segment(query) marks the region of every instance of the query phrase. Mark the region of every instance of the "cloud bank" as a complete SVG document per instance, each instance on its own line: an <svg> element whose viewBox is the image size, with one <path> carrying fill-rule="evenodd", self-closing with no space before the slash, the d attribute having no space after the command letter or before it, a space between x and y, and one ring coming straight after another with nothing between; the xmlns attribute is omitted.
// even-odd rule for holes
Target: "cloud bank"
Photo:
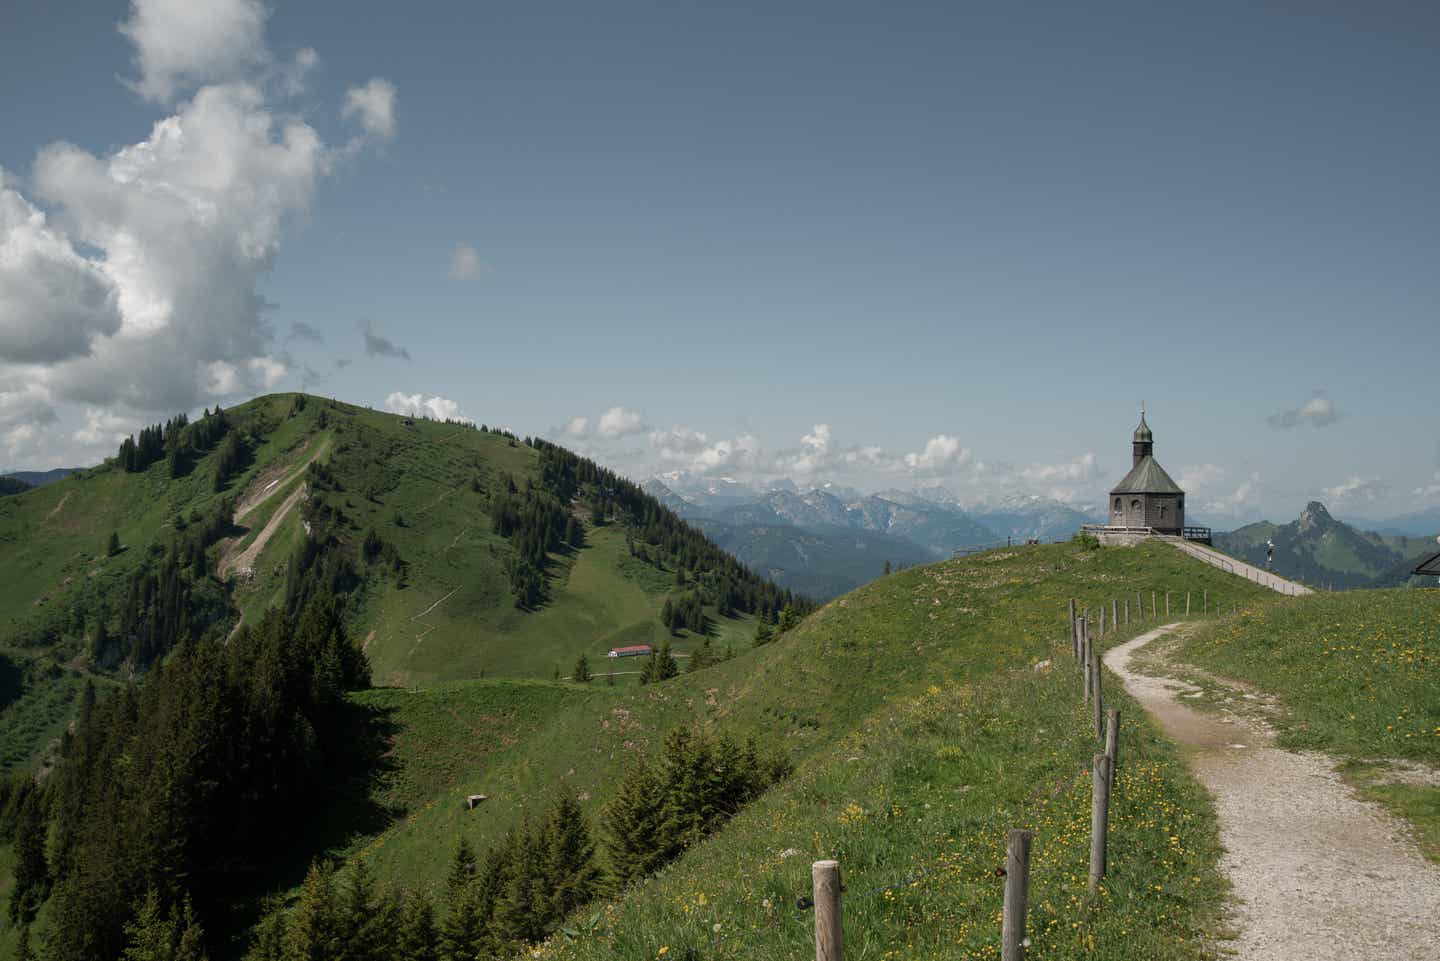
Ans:
<svg viewBox="0 0 1440 961"><path fill-rule="evenodd" d="M580 413L547 433L558 442L639 478L677 471L695 476L730 479L762 486L788 480L801 486L835 482L863 488L946 485L975 501L1025 492L1081 504L1097 499L1093 491L1098 483L1095 454L1087 452L1055 463L1017 465L977 459L955 434L936 433L913 451L889 449L881 445L843 444L831 423L816 423L792 444L773 448L749 430L721 437L682 424L663 428L649 427L642 413L617 405L598 415Z"/></svg>

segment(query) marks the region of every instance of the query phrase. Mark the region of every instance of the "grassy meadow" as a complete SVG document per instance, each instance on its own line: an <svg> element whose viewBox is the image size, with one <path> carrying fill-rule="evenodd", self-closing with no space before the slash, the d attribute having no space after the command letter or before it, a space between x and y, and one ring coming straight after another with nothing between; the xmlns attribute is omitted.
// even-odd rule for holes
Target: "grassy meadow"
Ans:
<svg viewBox="0 0 1440 961"><path fill-rule="evenodd" d="M855 896L846 921L854 956L993 956L1001 887L993 876L1007 827L1035 828L1035 957L1073 957L1095 945L1133 945L1105 957L1206 958L1223 901L1212 812L1199 788L1117 685L1110 699L1127 715L1114 820L1113 873L1098 913L1084 908L1091 756L1095 748L1066 634L1066 605L1072 595L1093 606L1120 591L1206 590L1239 603L1263 603L1265 593L1162 545L1096 551L1060 545L1003 550L892 574L824 607L779 641L660 685L480 680L361 692L352 701L383 721L392 739L386 766L369 785L369 812L382 808L389 820L378 832L359 826L330 849L344 860L363 857L383 880L438 890L459 836L484 849L528 813L545 808L559 783L572 786L594 820L632 757L653 751L673 724L692 723L782 746L799 766L796 775L662 873L589 912L545 949L558 957L705 957L793 957L809 939L809 917L795 917L794 898L808 892L810 861L836 855ZM462 799L473 792L490 798L469 812ZM1159 622L1132 620L1124 638Z"/></svg>

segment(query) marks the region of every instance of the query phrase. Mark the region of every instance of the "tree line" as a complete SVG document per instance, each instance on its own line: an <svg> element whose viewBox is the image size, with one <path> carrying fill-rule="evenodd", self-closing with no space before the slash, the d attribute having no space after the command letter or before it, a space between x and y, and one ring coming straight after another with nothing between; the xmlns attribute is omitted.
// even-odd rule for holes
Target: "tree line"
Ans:
<svg viewBox="0 0 1440 961"><path fill-rule="evenodd" d="M715 605L723 617L734 613L767 614L773 618L788 606L801 617L815 608L813 601L779 587L756 574L633 482L558 445L539 438L526 438L524 443L539 452L538 487L553 496L553 502L563 508L576 503L588 506L593 522L600 527L614 519L626 528L630 554L659 569L688 572L688 580L705 602Z"/></svg>
<svg viewBox="0 0 1440 961"><path fill-rule="evenodd" d="M225 643L183 639L171 657L152 670L143 686L127 686L101 699L87 686L74 729L63 736L58 766L47 783L43 819L19 817L15 830L16 850L41 851L41 861L18 873L11 899L19 923L28 923L41 902L49 901L49 958L72 961L112 961L125 951L136 910L153 890L167 919L189 901L199 920L216 913L245 888L250 876L301 841L297 827L326 794L353 743L343 692L369 685L369 668L363 653L349 641L333 598L316 597L296 623L274 608L254 628L244 627Z"/></svg>
<svg viewBox="0 0 1440 961"><path fill-rule="evenodd" d="M192 424L184 412L164 422L146 427L122 441L117 452L116 464L127 473L143 472L156 462L166 459L168 475L173 479L187 475L193 467L195 458L220 446L214 489L218 491L243 464L246 456L246 446L237 434L231 433L231 424L218 404L213 412L207 408L202 418Z"/></svg>

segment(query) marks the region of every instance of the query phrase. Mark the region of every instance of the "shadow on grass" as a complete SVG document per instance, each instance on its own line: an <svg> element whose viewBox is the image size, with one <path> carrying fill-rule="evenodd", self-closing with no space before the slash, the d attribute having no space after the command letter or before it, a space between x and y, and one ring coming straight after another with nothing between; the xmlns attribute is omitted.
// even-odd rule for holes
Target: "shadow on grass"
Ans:
<svg viewBox="0 0 1440 961"><path fill-rule="evenodd" d="M399 727L393 716L394 708L346 702L341 706L335 729L333 755L327 758L315 780L322 787L305 810L297 810L291 824L277 827L290 841L277 847L280 854L269 862L250 866L251 882L242 886L242 892L227 907L224 924L216 926L229 936L211 955L216 961L241 957L248 946L249 931L262 915L267 900L275 897L288 898L299 886L313 862L329 857L340 858L356 841L380 834L405 813L376 801L380 784L399 767L389 753Z"/></svg>

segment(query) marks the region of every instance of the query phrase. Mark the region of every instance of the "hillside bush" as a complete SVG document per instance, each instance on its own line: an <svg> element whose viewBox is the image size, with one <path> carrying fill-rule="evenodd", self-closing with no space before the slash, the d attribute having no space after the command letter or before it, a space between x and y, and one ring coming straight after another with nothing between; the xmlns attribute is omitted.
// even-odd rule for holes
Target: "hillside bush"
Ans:
<svg viewBox="0 0 1440 961"><path fill-rule="evenodd" d="M710 834L792 770L784 755L761 756L752 740L742 746L726 735L713 737L681 725L667 735L659 757L634 761L627 770L616 796L602 814L607 831L606 846L613 878L620 886L652 873Z"/></svg>

